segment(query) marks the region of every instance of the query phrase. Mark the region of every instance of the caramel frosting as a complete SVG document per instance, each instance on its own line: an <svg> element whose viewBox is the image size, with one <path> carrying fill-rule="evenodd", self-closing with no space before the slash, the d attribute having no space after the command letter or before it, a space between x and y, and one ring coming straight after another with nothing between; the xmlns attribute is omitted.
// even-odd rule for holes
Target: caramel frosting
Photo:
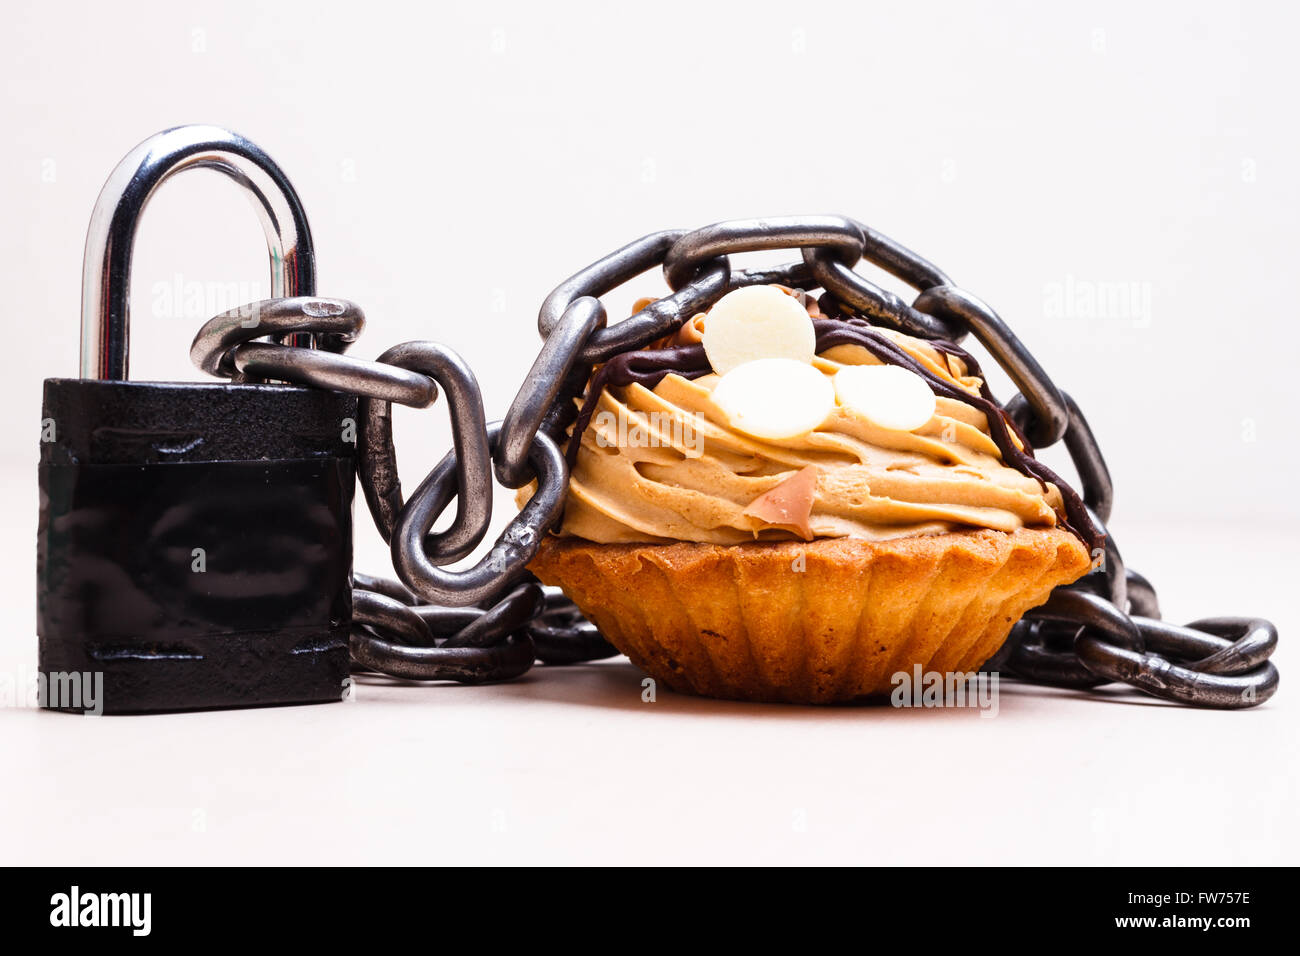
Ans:
<svg viewBox="0 0 1300 956"><path fill-rule="evenodd" d="M572 473L561 534L601 543L667 543L681 541L727 545L756 541L851 537L877 540L981 528L1009 532L1025 527L1070 526L1062 512L1077 499L1035 460L990 400L973 360L951 345L928 342L885 329L855 325L824 318L812 302L808 307L819 333L814 367L829 377L847 365L907 364L929 381L937 396L934 415L912 432L883 428L840 402L813 431L777 443L736 430L710 396L720 377L697 358L707 315L696 316L669 339L623 357L625 370L660 355L658 374L594 375L574 429L581 437L570 446ZM989 412L999 419L990 427Z"/></svg>

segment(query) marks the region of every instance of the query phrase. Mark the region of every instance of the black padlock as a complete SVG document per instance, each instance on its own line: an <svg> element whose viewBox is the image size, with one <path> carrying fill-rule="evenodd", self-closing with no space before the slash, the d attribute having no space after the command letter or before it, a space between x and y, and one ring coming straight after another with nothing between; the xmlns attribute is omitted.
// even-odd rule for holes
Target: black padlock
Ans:
<svg viewBox="0 0 1300 956"><path fill-rule="evenodd" d="M45 380L39 476L38 623L41 703L58 710L122 713L337 701L348 695L356 399L338 393L276 384L127 382L128 289L135 224L154 189L178 170L199 166L224 171L241 184L259 205L271 255L273 297L315 294L314 257L309 228L297 195L279 167L255 145L225 130L184 126L147 139L121 162L100 193L87 240L83 294L81 378Z"/></svg>

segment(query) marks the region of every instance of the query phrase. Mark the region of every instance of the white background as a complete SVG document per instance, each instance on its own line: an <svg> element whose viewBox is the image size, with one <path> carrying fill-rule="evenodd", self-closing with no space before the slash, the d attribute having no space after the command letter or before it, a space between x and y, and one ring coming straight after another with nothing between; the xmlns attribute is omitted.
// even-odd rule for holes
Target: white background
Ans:
<svg viewBox="0 0 1300 956"><path fill-rule="evenodd" d="M1104 446L1118 489L1113 528L1130 563L1155 579L1171 619L1232 612L1271 616L1283 629L1283 675L1294 635L1297 532L1294 313L1289 290L1297 255L1296 14L1278 4L866 4L860 3L416 4L140 2L130 14L110 5L6 3L0 47L0 264L7 314L0 463L8 620L0 661L11 680L35 668L33 570L40 379L76 373L83 234L100 185L121 156L151 132L190 121L230 126L266 148L298 186L316 237L321 292L361 302L370 324L354 353L370 358L397 341L429 337L459 349L480 375L490 418L503 414L538 345L535 310L553 285L593 259L649 231L741 217L824 211L853 215L920 251L1001 312L1087 413ZM998 716L737 706L670 696L642 704L638 673L624 661L533 675L501 688L362 686L354 705L90 721L10 707L0 711L0 845L11 862L479 861L1296 862L1297 748L1289 682L1266 708L1239 714L1181 711L1122 694L1102 702L1027 687L1005 688ZM254 216L230 182L194 172L161 189L138 232L133 293L132 377L197 380L186 354L192 333L209 314L268 294L265 253ZM412 487L449 442L444 410L397 413L404 477ZM360 506L357 567L381 571L386 553ZM653 273L605 300L618 319L635 296L664 289ZM1088 306L1093 294L1128 295L1105 315Z"/></svg>

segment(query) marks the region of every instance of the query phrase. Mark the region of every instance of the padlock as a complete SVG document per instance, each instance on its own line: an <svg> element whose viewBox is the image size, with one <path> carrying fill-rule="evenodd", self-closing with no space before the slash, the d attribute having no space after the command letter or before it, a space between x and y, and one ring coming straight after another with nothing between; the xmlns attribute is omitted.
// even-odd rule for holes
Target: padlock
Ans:
<svg viewBox="0 0 1300 956"><path fill-rule="evenodd" d="M39 475L38 581L39 693L43 707L81 712L125 713L336 701L348 696L356 399L336 392L269 383L164 383L128 381L128 292L135 225L153 191L174 172L193 167L216 168L237 181L257 205L269 245L273 297L315 295L314 252L300 199L279 167L259 147L228 131L210 127L181 127L151 137L126 156L109 178L96 204L86 245L83 279L81 378L45 380Z"/></svg>

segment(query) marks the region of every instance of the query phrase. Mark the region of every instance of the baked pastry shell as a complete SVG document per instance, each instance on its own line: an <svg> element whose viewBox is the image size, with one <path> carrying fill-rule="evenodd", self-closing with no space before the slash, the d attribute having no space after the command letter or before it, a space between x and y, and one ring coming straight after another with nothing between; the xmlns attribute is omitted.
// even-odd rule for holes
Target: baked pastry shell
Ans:
<svg viewBox="0 0 1300 956"><path fill-rule="evenodd" d="M943 673L974 671L997 652L1022 614L1045 601L1053 588L1076 580L1090 568L1090 555L1078 538L1064 529L1021 529L1012 533L980 530L874 541L852 538L729 545L697 544L600 544L577 538L548 536L530 567L544 583L559 586L614 646L652 677L679 692L737 700L816 704L845 702L891 692L893 674L915 668Z"/></svg>

